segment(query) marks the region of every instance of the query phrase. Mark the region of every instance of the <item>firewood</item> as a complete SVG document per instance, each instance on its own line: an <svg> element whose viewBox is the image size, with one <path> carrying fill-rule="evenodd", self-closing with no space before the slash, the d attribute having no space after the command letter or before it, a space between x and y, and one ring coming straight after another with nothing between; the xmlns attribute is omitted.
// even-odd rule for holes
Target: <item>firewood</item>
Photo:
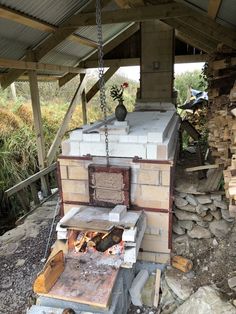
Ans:
<svg viewBox="0 0 236 314"><path fill-rule="evenodd" d="M193 265L192 261L188 259L181 256L174 256L172 259L172 265L173 267L178 269L185 273L190 271L192 269Z"/></svg>
<svg viewBox="0 0 236 314"><path fill-rule="evenodd" d="M115 227L115 228L112 229L111 232L104 236L100 242L96 245L96 249L101 252L104 252L112 246L119 243L122 239L123 229Z"/></svg>
<svg viewBox="0 0 236 314"><path fill-rule="evenodd" d="M105 235L102 233L98 233L92 238L87 243L87 247L96 247L102 239L102 237Z"/></svg>

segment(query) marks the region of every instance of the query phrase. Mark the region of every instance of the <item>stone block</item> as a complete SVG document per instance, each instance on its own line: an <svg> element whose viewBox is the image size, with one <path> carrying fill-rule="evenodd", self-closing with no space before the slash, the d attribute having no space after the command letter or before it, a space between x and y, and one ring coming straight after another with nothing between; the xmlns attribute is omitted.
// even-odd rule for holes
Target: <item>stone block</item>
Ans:
<svg viewBox="0 0 236 314"><path fill-rule="evenodd" d="M199 195L201 196L196 196L196 198L199 204L204 204L202 205L212 203L211 197L207 195Z"/></svg>
<svg viewBox="0 0 236 314"><path fill-rule="evenodd" d="M192 238L200 239L207 238L211 238L211 232L209 230L197 225L196 226L195 225L191 231L187 231L188 236Z"/></svg>

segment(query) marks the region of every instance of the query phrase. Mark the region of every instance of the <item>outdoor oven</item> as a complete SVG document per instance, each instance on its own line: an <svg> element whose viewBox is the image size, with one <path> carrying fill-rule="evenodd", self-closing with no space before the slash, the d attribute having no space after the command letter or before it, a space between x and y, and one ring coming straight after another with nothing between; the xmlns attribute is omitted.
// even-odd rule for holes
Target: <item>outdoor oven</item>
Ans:
<svg viewBox="0 0 236 314"><path fill-rule="evenodd" d="M147 221L145 225L145 219L138 219L140 226L145 226L145 234L139 246L138 258L149 261L164 263L169 262L171 243L172 213L172 177L174 165L174 158L177 148L179 120L175 110L161 110L157 111L133 112L128 114L125 122L117 122L114 116L108 118L109 157L109 167L106 160L104 122L97 122L91 125L87 125L80 129L71 132L68 140L62 142L62 154L58 159L63 215L69 213L72 208L79 210L77 216L81 215L80 211L87 214L96 210L95 216L99 219L103 215L109 215L109 211L117 205L124 205L127 209L127 214L141 215L143 210ZM82 224L72 236L74 243L79 240L82 233L84 237L84 230ZM65 230L74 229L65 224L64 228L58 229L58 234L65 237ZM95 234L90 234L91 239L101 232L98 227ZM98 226L106 224L107 218ZM85 230L89 231L87 223ZM102 236L107 236L105 231ZM123 224L124 231L127 228Z"/></svg>

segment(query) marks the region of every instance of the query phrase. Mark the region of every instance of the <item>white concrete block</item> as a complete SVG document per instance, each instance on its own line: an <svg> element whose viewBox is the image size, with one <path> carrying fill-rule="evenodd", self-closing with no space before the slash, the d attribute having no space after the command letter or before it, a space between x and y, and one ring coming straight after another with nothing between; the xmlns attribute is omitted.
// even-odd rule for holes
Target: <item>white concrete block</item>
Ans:
<svg viewBox="0 0 236 314"><path fill-rule="evenodd" d="M57 234L57 239L59 240L63 240L68 239L68 231L66 230L64 231L58 231Z"/></svg>
<svg viewBox="0 0 236 314"><path fill-rule="evenodd" d="M122 126L120 127L128 126L128 121L116 121L118 120L114 121L114 125L117 126Z"/></svg>
<svg viewBox="0 0 236 314"><path fill-rule="evenodd" d="M162 143L163 139L164 135L163 137L163 132L149 132L148 135L148 142L155 143Z"/></svg>
<svg viewBox="0 0 236 314"><path fill-rule="evenodd" d="M83 136L83 141L90 142L99 142L101 141L101 137L99 133L84 133Z"/></svg>
<svg viewBox="0 0 236 314"><path fill-rule="evenodd" d="M147 159L157 159L157 145L155 144L147 144Z"/></svg>
<svg viewBox="0 0 236 314"><path fill-rule="evenodd" d="M143 135L139 135L137 136L138 138L138 143L147 143L147 136Z"/></svg>
<svg viewBox="0 0 236 314"><path fill-rule="evenodd" d="M138 143L138 136L132 135L121 135L119 138L119 142L124 143Z"/></svg>
<svg viewBox="0 0 236 314"><path fill-rule="evenodd" d="M77 129L79 130L75 130L71 132L69 137L71 141L72 140L73 142L73 140L77 141L81 141L83 138L83 129Z"/></svg>
<svg viewBox="0 0 236 314"><path fill-rule="evenodd" d="M124 231L122 235L122 240L126 242L135 242L136 237L137 233L137 227L136 227L132 229L124 229Z"/></svg>
<svg viewBox="0 0 236 314"><path fill-rule="evenodd" d="M124 218L127 212L127 207L124 205L117 205L110 211L109 216L109 221L118 222L120 222L122 218Z"/></svg>
<svg viewBox="0 0 236 314"><path fill-rule="evenodd" d="M78 141L70 141L70 156L80 156L80 142Z"/></svg>

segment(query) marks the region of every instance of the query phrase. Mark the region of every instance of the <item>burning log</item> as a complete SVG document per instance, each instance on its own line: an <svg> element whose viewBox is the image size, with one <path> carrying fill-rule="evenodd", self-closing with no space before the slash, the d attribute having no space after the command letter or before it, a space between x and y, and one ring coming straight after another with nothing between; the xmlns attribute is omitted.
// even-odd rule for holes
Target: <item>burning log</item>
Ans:
<svg viewBox="0 0 236 314"><path fill-rule="evenodd" d="M103 252L104 252L112 246L121 242L122 238L122 235L124 230L116 227L112 229L111 232L106 235L102 238L100 242L97 243L96 248L98 251Z"/></svg>
<svg viewBox="0 0 236 314"><path fill-rule="evenodd" d="M88 247L96 247L97 243L98 245L99 243L102 239L102 237L105 235L102 233L98 233L92 238L90 238L92 239L88 241L87 246Z"/></svg>

